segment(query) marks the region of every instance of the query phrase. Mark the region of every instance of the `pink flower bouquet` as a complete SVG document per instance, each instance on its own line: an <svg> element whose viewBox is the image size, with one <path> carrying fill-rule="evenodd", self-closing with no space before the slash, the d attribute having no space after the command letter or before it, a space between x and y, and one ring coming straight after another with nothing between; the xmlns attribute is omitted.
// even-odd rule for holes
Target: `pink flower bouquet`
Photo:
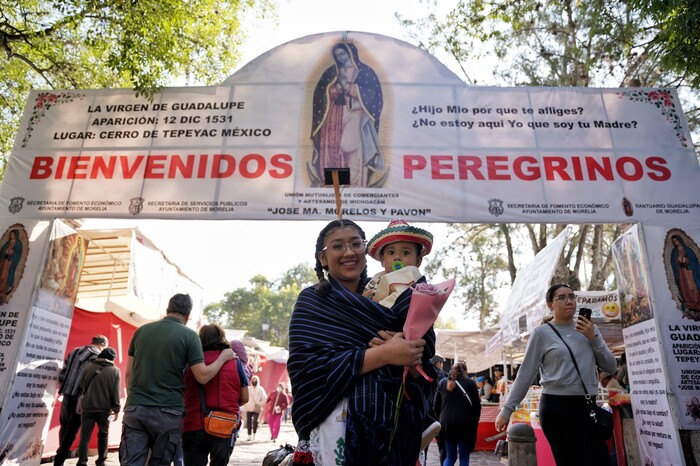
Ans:
<svg viewBox="0 0 700 466"><path fill-rule="evenodd" d="M418 339L423 337L433 324L455 286L455 278L434 286L426 283L419 283L412 287L413 291L406 320L403 327L404 339ZM392 444L396 432L400 407L403 394L406 398L410 400L405 388L405 380L410 368L405 366L401 387L398 394L394 416L394 424L390 440ZM414 366L426 380L432 383L433 379L424 372L420 364Z"/></svg>
<svg viewBox="0 0 700 466"><path fill-rule="evenodd" d="M455 280L454 278L437 285L423 283L419 283L414 286L412 295L406 320L403 327L404 338L411 340L422 338L434 323L455 286ZM432 378L425 373L420 365L414 366L426 380L432 381ZM404 381L410 368L406 367L403 374Z"/></svg>

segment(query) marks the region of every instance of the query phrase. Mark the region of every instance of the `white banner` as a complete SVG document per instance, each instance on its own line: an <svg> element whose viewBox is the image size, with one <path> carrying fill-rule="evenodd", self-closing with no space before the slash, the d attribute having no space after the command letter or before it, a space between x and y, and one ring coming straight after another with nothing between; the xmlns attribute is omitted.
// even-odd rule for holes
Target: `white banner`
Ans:
<svg viewBox="0 0 700 466"><path fill-rule="evenodd" d="M57 380L71 324L71 319L37 307L33 307L30 314L30 323L25 346L21 350L11 393L3 408L3 417L1 421L0 439L4 448L5 457L1 464L27 466L40 464L44 443L44 439L49 429L49 422L57 390Z"/></svg>
<svg viewBox="0 0 700 466"><path fill-rule="evenodd" d="M135 230L132 234L131 247L131 260L129 266L129 280L127 293L138 298L142 302L154 309L163 312L167 308L169 299L176 293L188 293L193 301L193 308L187 325L198 330L202 318L204 305L203 289L188 277L174 264L169 261L159 249Z"/></svg>
<svg viewBox="0 0 700 466"><path fill-rule="evenodd" d="M669 396L674 390L669 390L667 383L669 375L673 373L673 367L665 365L664 356L664 349L659 339L660 329L658 313L654 309L663 309L653 305L653 301L650 297L648 262L638 226L633 226L620 236L613 244L613 254L618 282L618 287L622 301L622 320L632 405L634 412L634 421L644 464L677 465L684 465L677 428L678 417L670 405Z"/></svg>
<svg viewBox="0 0 700 466"><path fill-rule="evenodd" d="M616 289L611 291L575 291L577 303L577 309L584 307L592 310L592 318L596 323L603 322L620 321L621 310L619 300L619 294Z"/></svg>
<svg viewBox="0 0 700 466"><path fill-rule="evenodd" d="M523 333L530 332L541 324L543 318L549 311L546 305L545 292L548 288L563 249L570 235L570 229L567 227L543 249L537 253L533 261L520 269L513 284L501 318L501 344L507 344L520 338Z"/></svg>
<svg viewBox="0 0 700 466"><path fill-rule="evenodd" d="M357 220L385 220L400 217L410 221L568 223L656 221L687 221L700 217L700 169L675 90L647 89L537 88L491 88L468 86L430 55L404 42L378 35L352 32L319 34L289 42L259 57L218 87L166 89L149 102L129 90L33 91L30 96L0 193L0 211L12 217L114 217L218 219L327 219L337 217L333 189L324 185L326 168L348 168L350 185L342 188L343 216Z"/></svg>

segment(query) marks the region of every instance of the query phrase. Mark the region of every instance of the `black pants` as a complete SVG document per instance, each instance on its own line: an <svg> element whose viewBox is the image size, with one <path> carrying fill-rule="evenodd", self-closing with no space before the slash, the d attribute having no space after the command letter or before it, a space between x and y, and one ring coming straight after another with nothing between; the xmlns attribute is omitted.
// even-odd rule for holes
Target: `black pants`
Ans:
<svg viewBox="0 0 700 466"><path fill-rule="evenodd" d="M81 416L75 412L78 397L63 394L60 416L59 445L54 460L54 466L62 466L69 455L71 447L76 438L81 425Z"/></svg>
<svg viewBox="0 0 700 466"><path fill-rule="evenodd" d="M594 438L593 425L590 420L588 404L583 396L561 396L544 394L541 398L539 408L539 415L542 428L550 446L557 466L606 466L610 465L607 444Z"/></svg>
<svg viewBox="0 0 700 466"><path fill-rule="evenodd" d="M246 422L247 430L249 437L253 432L253 434L257 432L258 420L260 413L254 412L246 412Z"/></svg>
<svg viewBox="0 0 700 466"><path fill-rule="evenodd" d="M220 438L208 434L203 430L186 432L182 436L182 446L184 461L188 466L205 466L208 464L211 466L226 466L228 463L234 448L235 438Z"/></svg>
<svg viewBox="0 0 700 466"><path fill-rule="evenodd" d="M96 466L104 466L108 453L109 422L108 417L110 413L105 413L83 413L81 419L81 426L79 448L79 458L77 466L87 466L88 460L88 453L89 443L96 423L98 427L98 433L97 437L98 443L98 457L96 461Z"/></svg>

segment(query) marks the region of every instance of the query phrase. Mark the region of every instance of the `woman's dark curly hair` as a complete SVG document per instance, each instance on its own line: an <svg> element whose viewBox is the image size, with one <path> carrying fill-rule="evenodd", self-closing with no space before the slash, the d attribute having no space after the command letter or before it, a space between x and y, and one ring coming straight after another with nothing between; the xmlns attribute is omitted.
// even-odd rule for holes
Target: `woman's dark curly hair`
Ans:
<svg viewBox="0 0 700 466"><path fill-rule="evenodd" d="M330 291L330 285L325 276L325 272L329 268L322 266L319 257L319 253L323 250L326 237L329 233L338 228L351 227L355 228L363 240L366 239L365 233L357 224L350 220L342 219L330 221L320 232L316 242L315 258L316 258L314 269L319 280L316 286L316 293L321 296L326 296ZM360 283L363 284L367 277L367 266L365 265L360 277Z"/></svg>

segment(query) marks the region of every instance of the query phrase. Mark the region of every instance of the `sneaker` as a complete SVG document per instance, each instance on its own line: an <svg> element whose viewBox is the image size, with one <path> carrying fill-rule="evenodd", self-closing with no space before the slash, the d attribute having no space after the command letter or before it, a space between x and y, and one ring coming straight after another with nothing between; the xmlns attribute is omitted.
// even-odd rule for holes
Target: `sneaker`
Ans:
<svg viewBox="0 0 700 466"><path fill-rule="evenodd" d="M420 449L421 451L428 447L428 446L437 435L441 429L441 424L436 421L431 424L423 431L422 436Z"/></svg>
<svg viewBox="0 0 700 466"><path fill-rule="evenodd" d="M252 437L253 436L249 435L248 434L247 441L252 441Z"/></svg>
<svg viewBox="0 0 700 466"><path fill-rule="evenodd" d="M255 432L252 436L252 441L255 441Z"/></svg>

